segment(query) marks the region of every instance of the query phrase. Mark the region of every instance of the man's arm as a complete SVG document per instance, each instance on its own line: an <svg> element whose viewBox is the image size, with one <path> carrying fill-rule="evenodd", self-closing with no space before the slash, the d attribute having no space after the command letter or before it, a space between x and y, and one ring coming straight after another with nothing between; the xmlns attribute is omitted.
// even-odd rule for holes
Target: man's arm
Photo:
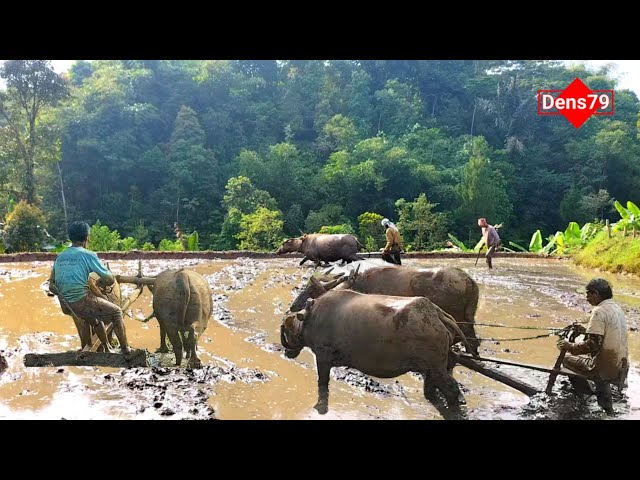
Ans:
<svg viewBox="0 0 640 480"><path fill-rule="evenodd" d="M393 241L393 233L392 233L390 228L387 228L386 232L385 233L387 242L383 250L384 253L388 253L390 251Z"/></svg>
<svg viewBox="0 0 640 480"><path fill-rule="evenodd" d="M602 346L604 336L596 334L586 334L586 341L573 343L561 339L558 343L558 348L561 350L566 350L571 354L575 355L584 354L589 354L596 355Z"/></svg>
<svg viewBox="0 0 640 480"><path fill-rule="evenodd" d="M92 271L99 275L99 279L96 283L97 286L101 288L111 285L115 282L115 280L111 272L104 266L95 253L96 252L91 252L90 257L90 264Z"/></svg>
<svg viewBox="0 0 640 480"><path fill-rule="evenodd" d="M100 277L98 281L96 281L96 285L101 288L114 284L115 280L114 276L110 274L106 274L108 275L102 276Z"/></svg>

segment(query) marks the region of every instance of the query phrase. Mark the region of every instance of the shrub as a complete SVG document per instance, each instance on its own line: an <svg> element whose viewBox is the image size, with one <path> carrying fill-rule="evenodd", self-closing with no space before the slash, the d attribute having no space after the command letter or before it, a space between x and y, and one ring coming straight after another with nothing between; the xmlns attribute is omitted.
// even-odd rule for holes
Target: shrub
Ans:
<svg viewBox="0 0 640 480"><path fill-rule="evenodd" d="M45 217L43 213L37 206L30 204L25 201L20 201L15 207L12 212L7 215L3 238L5 248L9 252L16 252L39 251L46 238L46 232Z"/></svg>

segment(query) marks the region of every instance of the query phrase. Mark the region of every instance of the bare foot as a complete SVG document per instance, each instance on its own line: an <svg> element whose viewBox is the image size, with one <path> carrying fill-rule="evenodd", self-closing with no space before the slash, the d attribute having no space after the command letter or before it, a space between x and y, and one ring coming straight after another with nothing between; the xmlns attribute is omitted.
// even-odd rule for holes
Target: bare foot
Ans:
<svg viewBox="0 0 640 480"><path fill-rule="evenodd" d="M132 351L131 347L127 346L121 348L121 353L124 354L128 354L132 353Z"/></svg>

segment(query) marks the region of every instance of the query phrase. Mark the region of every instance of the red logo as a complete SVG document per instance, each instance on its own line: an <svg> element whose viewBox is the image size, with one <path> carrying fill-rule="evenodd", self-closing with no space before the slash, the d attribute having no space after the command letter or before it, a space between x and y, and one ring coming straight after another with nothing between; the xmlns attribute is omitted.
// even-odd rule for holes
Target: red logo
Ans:
<svg viewBox="0 0 640 480"><path fill-rule="evenodd" d="M563 115L575 128L579 128L585 121L593 115L613 115L614 111L614 90L591 90L578 78L577 78L563 90L538 90L538 115Z"/></svg>

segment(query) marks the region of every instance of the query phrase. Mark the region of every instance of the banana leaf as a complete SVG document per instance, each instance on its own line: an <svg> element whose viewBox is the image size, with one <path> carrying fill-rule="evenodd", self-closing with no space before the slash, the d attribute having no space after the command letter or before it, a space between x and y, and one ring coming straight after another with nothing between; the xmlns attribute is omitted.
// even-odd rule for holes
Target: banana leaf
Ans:
<svg viewBox="0 0 640 480"><path fill-rule="evenodd" d="M542 249L542 237L540 231L541 230L536 230L536 231L532 236L529 247L529 251L532 252L540 252Z"/></svg>
<svg viewBox="0 0 640 480"><path fill-rule="evenodd" d="M187 245L188 251L198 251L199 249L199 244L198 246L199 239L197 231L192 232L188 237Z"/></svg>
<svg viewBox="0 0 640 480"><path fill-rule="evenodd" d="M623 220L628 220L629 216L629 213L627 209L625 209L617 200L614 202L614 206L619 213Z"/></svg>
<svg viewBox="0 0 640 480"><path fill-rule="evenodd" d="M528 250L516 243L511 241L509 241L509 245L513 246L514 247L523 252L528 252Z"/></svg>
<svg viewBox="0 0 640 480"><path fill-rule="evenodd" d="M458 247L464 252L470 252L471 250L462 242L453 235L449 233L448 236L453 244Z"/></svg>
<svg viewBox="0 0 640 480"><path fill-rule="evenodd" d="M633 202L629 201L627 203L627 210L631 213L633 214L635 219L640 219L640 210Z"/></svg>

